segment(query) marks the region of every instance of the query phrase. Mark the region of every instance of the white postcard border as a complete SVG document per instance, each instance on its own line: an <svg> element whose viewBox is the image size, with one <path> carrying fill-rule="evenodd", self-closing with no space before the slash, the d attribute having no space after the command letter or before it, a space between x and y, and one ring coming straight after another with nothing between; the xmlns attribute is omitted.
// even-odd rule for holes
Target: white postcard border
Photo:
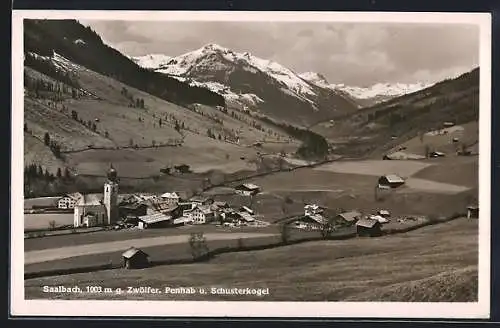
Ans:
<svg viewBox="0 0 500 328"><path fill-rule="evenodd" d="M200 317L300 317L405 318L488 318L490 311L490 208L491 130L490 126L491 112L491 13L400 13L378 12L195 12L175 11L171 12L151 11L48 11L14 10L12 20L12 87L12 137L11 224L11 288L10 293L11 315L20 316L80 316ZM23 190L23 138L23 27L22 22L24 18L53 19L82 19L152 21L164 20L175 21L294 21L309 22L330 21L360 23L365 22L396 23L474 24L480 27L480 154L479 162L480 172L479 201L481 208L479 222L479 301L475 303L427 303L331 302L251 302L237 301L233 302L203 301L86 301L24 300L24 262L24 251L22 210Z"/></svg>

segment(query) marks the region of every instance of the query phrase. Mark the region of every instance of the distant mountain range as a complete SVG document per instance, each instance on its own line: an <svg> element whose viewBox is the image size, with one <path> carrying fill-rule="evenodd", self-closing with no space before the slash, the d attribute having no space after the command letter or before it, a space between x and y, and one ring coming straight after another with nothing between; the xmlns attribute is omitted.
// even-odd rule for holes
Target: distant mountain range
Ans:
<svg viewBox="0 0 500 328"><path fill-rule="evenodd" d="M252 91L252 85L246 85L246 92L241 92L241 88L234 84L231 77L237 68L250 72L264 74L268 80L272 80L278 83L283 92L296 97L303 101L311 103L314 111L319 106L314 106L319 94L328 94L333 98L341 98L357 108L375 104L403 95L423 89L430 86L422 83L410 84L394 83L379 83L367 88L337 84L330 84L324 76L315 72L309 72L298 74L287 68L275 62L259 58L247 52L239 53L215 44L208 44L201 48L176 57L169 56L162 54L153 54L137 57L131 57L139 66L175 77L182 81L186 81L192 85L203 86L224 96L226 100L230 103L245 107L257 107L266 101L258 96L259 92ZM227 70L226 74L221 76L223 69ZM259 86L255 84L254 89L258 90ZM335 114L341 111L337 110Z"/></svg>
<svg viewBox="0 0 500 328"><path fill-rule="evenodd" d="M344 92L354 99L363 106L377 104L391 99L400 96L416 92L431 86L433 84L417 83L412 84L396 83L378 83L368 87L347 86L343 84L330 84L324 76L315 72L308 72L300 74L301 78L320 87Z"/></svg>

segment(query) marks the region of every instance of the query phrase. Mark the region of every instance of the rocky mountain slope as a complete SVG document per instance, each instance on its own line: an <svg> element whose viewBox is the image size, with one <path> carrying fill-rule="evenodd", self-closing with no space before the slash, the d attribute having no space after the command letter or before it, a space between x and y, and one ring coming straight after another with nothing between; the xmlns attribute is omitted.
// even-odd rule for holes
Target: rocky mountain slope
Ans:
<svg viewBox="0 0 500 328"><path fill-rule="evenodd" d="M259 58L247 52L239 53L215 44L207 44L201 48L177 57L170 58L166 56L150 55L134 58L134 61L143 67L164 74L195 86L203 86L221 95L225 98L227 106L257 113L279 121L298 125L307 126L319 121L335 117L355 110L359 106L349 97L340 91L320 87L303 79L293 71L275 62Z"/></svg>

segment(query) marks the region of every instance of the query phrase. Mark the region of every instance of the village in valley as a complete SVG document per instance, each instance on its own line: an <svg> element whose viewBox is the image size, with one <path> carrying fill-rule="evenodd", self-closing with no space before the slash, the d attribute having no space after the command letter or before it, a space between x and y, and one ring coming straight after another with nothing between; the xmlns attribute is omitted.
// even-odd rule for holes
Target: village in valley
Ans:
<svg viewBox="0 0 500 328"><path fill-rule="evenodd" d="M94 29L75 20L25 20L24 109L24 274L26 299L104 299L258 300L253 298L224 295L124 295L45 293L40 286L52 287L97 281L109 287L169 286L270 288L265 300L296 301L477 301L479 192L479 70L476 64L468 71L428 83L402 84L375 84L370 88L331 84L319 72L298 73L275 62L211 43L176 57L161 55L130 56L108 46Z"/></svg>

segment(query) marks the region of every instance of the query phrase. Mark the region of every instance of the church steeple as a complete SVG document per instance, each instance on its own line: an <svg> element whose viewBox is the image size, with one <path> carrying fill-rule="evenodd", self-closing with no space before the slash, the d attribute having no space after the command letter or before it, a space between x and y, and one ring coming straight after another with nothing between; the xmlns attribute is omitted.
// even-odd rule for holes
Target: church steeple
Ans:
<svg viewBox="0 0 500 328"><path fill-rule="evenodd" d="M107 173L107 180L104 184L104 193L103 202L107 212L108 224L114 224L118 219L118 181L117 172L111 163L110 167Z"/></svg>
<svg viewBox="0 0 500 328"><path fill-rule="evenodd" d="M110 168L107 173L107 177L109 181L113 182L117 182L117 172L115 168L113 166L111 162L110 167Z"/></svg>

